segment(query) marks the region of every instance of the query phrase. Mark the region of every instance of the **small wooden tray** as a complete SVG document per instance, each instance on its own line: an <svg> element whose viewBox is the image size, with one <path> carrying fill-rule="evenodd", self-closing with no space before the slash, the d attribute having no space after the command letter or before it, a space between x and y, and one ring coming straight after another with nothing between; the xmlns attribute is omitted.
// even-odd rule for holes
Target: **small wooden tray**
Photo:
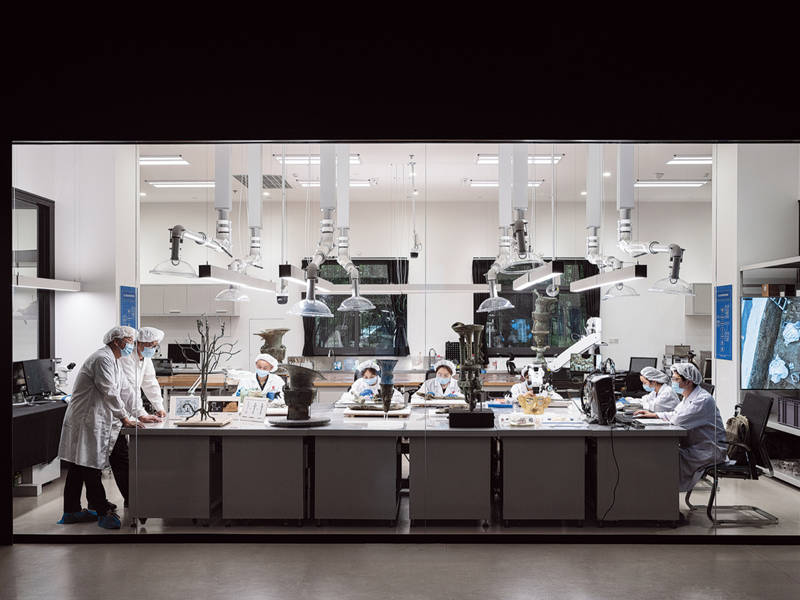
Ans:
<svg viewBox="0 0 800 600"><path fill-rule="evenodd" d="M220 421L222 420L214 421L208 419L204 421L195 420L189 421L184 420L175 422L176 427L217 427L215 428L223 427L231 423L231 420Z"/></svg>

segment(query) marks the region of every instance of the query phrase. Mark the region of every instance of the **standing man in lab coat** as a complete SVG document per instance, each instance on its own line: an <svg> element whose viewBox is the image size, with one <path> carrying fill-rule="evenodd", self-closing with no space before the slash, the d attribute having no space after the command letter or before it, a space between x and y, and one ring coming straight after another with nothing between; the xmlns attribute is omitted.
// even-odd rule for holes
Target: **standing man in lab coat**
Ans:
<svg viewBox="0 0 800 600"><path fill-rule="evenodd" d="M122 396L123 386L127 385L119 363L119 358L133 353L135 330L129 327L117 326L108 331L103 338L104 346L95 352L85 361L77 375L72 395L63 422L58 456L69 464L64 489L64 513L59 523L66 524L97 521L99 526L108 529L119 529L122 524L113 504L108 502L101 479L102 471L108 464L111 452L121 428L141 426L129 419ZM89 509L81 509L81 495L85 484Z"/></svg>
<svg viewBox="0 0 800 600"><path fill-rule="evenodd" d="M673 390L683 398L673 410L653 412L644 410L636 411L633 416L658 418L687 429L689 434L680 442L680 492L690 491L701 477L705 467L725 461L727 447L726 432L714 398L699 385L702 381L702 377L698 369L691 363L679 363L671 366L672 376L671 383Z"/></svg>
<svg viewBox="0 0 800 600"><path fill-rule="evenodd" d="M142 327L137 333L136 349L129 354L120 358L119 363L123 373L122 397L129 418L145 423L160 422L165 413L160 388L152 361L156 348L164 336L164 331L151 327ZM129 457L127 436L119 435L113 448L109 460L115 481L124 501L124 506L128 507L129 489ZM142 397L143 392L156 411L156 415L149 415L143 406Z"/></svg>

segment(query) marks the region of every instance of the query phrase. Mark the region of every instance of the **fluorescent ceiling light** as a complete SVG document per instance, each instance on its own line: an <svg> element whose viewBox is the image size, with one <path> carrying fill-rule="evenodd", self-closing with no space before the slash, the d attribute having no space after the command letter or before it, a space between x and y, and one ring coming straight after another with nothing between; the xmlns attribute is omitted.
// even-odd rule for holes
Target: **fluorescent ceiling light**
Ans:
<svg viewBox="0 0 800 600"><path fill-rule="evenodd" d="M269 292L276 293L276 287L273 282L264 280L249 276L243 273L212 265L207 264L199 265L199 278L208 281L214 281L249 289L257 291Z"/></svg>
<svg viewBox="0 0 800 600"><path fill-rule="evenodd" d="M214 181L203 180L193 181L179 181L145 181L154 187L159 188L213 188L215 185Z"/></svg>
<svg viewBox="0 0 800 600"><path fill-rule="evenodd" d="M370 179L365 179L363 180L350 180L350 187L369 187L374 184L374 180ZM300 186L306 188L316 188L320 187L320 180L298 180L297 181Z"/></svg>
<svg viewBox="0 0 800 600"><path fill-rule="evenodd" d="M285 156L285 164L290 165L320 165L320 154L293 154ZM350 154L349 160L349 164L353 165L357 165L361 164L360 154ZM279 163L284 163L284 156L281 154L273 154L273 156Z"/></svg>
<svg viewBox="0 0 800 600"><path fill-rule="evenodd" d="M664 180L658 179L656 180L638 180L634 183L634 187L641 188L697 188L706 184L709 180Z"/></svg>
<svg viewBox="0 0 800 600"><path fill-rule="evenodd" d="M528 164L551 165L554 161L557 165L565 154L560 154L548 155L528 155ZM476 164L481 165L495 165L499 164L499 159L497 154L477 154Z"/></svg>
<svg viewBox="0 0 800 600"><path fill-rule="evenodd" d="M499 185L498 180L477 180L469 179L469 187L498 187ZM539 187L544 182L543 178L542 180L538 180L528 181L528 187Z"/></svg>
<svg viewBox="0 0 800 600"><path fill-rule="evenodd" d="M582 196L587 196L588 191L581 191L580 194Z"/></svg>
<svg viewBox="0 0 800 600"><path fill-rule="evenodd" d="M674 155L672 159L665 164L674 165L684 164L687 165L708 165L712 164L712 155Z"/></svg>
<svg viewBox="0 0 800 600"><path fill-rule="evenodd" d="M611 176L611 172L607 172L607 171L603 173L603 177L609 177Z"/></svg>
<svg viewBox="0 0 800 600"><path fill-rule="evenodd" d="M139 164L143 166L148 165L187 165L191 164L180 155L168 155L164 156L139 156Z"/></svg>
<svg viewBox="0 0 800 600"><path fill-rule="evenodd" d="M563 274L564 270L563 260L554 260L527 272L520 277L514 280L512 288L516 291L522 291L542 282L547 281Z"/></svg>
<svg viewBox="0 0 800 600"><path fill-rule="evenodd" d="M140 197L142 197L146 196L146 193L145 192L141 192L139 193Z"/></svg>
<svg viewBox="0 0 800 600"><path fill-rule="evenodd" d="M270 192L266 191L265 190L262 194L263 196L268 197L270 196Z"/></svg>
<svg viewBox="0 0 800 600"><path fill-rule="evenodd" d="M288 282L294 283L301 286L306 287L307 282L304 270L291 264L279 264L279 278ZM315 289L320 292L331 293L333 289L339 287L346 288L348 293L350 292L350 286L337 286L327 280L318 277Z"/></svg>
<svg viewBox="0 0 800 600"><path fill-rule="evenodd" d="M77 281L61 280L55 279L34 277L12 274L12 287L58 291L79 292L81 289L81 283Z"/></svg>
<svg viewBox="0 0 800 600"><path fill-rule="evenodd" d="M570 283L570 292L581 292L586 291L604 286L612 285L636 279L645 279L647 276L647 266L638 264L632 266L601 273L596 275L577 280Z"/></svg>

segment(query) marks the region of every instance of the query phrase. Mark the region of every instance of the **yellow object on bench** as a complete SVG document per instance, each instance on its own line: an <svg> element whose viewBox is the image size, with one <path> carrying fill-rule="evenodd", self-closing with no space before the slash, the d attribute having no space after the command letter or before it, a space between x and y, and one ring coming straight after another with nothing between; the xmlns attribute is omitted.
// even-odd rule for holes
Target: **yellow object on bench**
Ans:
<svg viewBox="0 0 800 600"><path fill-rule="evenodd" d="M543 414L544 411L551 402L551 398L545 395L523 394L517 397L517 399L524 413L538 415Z"/></svg>

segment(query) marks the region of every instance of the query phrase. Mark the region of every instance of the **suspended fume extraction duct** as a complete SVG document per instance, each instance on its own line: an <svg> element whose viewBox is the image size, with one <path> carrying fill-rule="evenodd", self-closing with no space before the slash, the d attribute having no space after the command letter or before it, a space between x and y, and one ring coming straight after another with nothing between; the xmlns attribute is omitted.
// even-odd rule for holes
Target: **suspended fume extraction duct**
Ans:
<svg viewBox="0 0 800 600"><path fill-rule="evenodd" d="M319 276L319 268L328 257L335 247L333 221L333 216L336 206L336 156L334 144L321 144L320 149L320 205L322 216L320 223L320 240L310 262L305 269L306 285L306 298L293 305L288 313L308 317L334 317L329 308L322 302L316 299L316 286Z"/></svg>
<svg viewBox="0 0 800 600"><path fill-rule="evenodd" d="M634 265L630 267L624 267L623 262L614 256L605 256L600 252L599 243L599 233L602 217L603 177L603 144L588 144L587 165L586 234L586 260L599 268L600 274L579 280L570 283L570 292L576 292L585 291L606 285L618 285L625 281L646 277L646 265Z"/></svg>
<svg viewBox="0 0 800 600"><path fill-rule="evenodd" d="M335 144L336 168L336 188L338 232L338 244L337 261L345 270L350 280L352 287L351 297L343 301L338 308L339 311L354 312L362 312L374 309L375 305L369 300L359 295L359 271L350 258L349 247L349 201L350 161L349 144Z"/></svg>
<svg viewBox="0 0 800 600"><path fill-rule="evenodd" d="M203 232L195 232L178 224L169 229L170 233L170 258L155 266L150 272L151 274L187 277L197 277L197 273L189 263L180 258L180 249L184 239L191 240L198 244L212 249L218 252L226 254L232 258L232 254L216 240L212 239Z"/></svg>
<svg viewBox="0 0 800 600"><path fill-rule="evenodd" d="M502 167L506 170L505 177L511 179L511 205L513 212L513 221L511 225L513 244L508 263L502 267L501 272L508 274L517 274L529 271L543 264L543 258L533 251L533 235L528 232L527 212L528 208L528 144L520 143L518 144L504 145L511 148L512 158L510 171L507 164ZM499 178L503 179L502 172Z"/></svg>
<svg viewBox="0 0 800 600"><path fill-rule="evenodd" d="M511 187L512 183L511 178L513 166L511 145L500 143L498 159L499 178L498 213L499 232L498 255L486 274L486 278L489 290L489 297L481 303L477 312L492 312L514 308L513 304L508 300L497 295L497 276L511 263L511 244L510 227L506 225L511 213Z"/></svg>
<svg viewBox="0 0 800 600"><path fill-rule="evenodd" d="M677 244L662 244L657 241L646 242L632 241L631 213L634 208L634 186L635 182L634 163L634 144L619 144L617 148L617 209L618 213L617 228L617 246L624 252L634 258L646 254L669 254L668 276L656 282L648 291L684 295L694 295L691 286L684 281L680 279L680 266L683 258L684 250Z"/></svg>

